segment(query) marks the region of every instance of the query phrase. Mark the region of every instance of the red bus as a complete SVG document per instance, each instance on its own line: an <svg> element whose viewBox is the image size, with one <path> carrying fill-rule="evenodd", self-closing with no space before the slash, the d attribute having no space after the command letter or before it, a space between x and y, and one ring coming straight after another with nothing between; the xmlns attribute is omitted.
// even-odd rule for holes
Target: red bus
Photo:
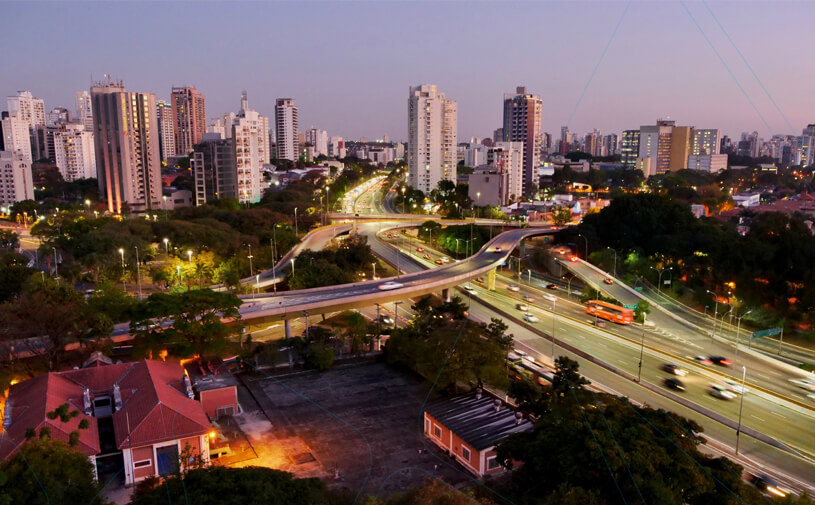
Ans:
<svg viewBox="0 0 815 505"><path fill-rule="evenodd" d="M632 323L634 314L633 310L598 300L591 300L587 302L586 313L620 324L628 324Z"/></svg>

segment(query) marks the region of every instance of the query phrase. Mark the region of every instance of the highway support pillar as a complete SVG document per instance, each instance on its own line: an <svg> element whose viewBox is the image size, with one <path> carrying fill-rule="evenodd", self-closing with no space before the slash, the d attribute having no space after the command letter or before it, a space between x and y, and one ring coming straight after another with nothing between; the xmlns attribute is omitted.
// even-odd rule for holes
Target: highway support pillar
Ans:
<svg viewBox="0 0 815 505"><path fill-rule="evenodd" d="M448 288L444 288L442 291L442 298L444 302L449 302L451 301L450 294L450 289Z"/></svg>
<svg viewBox="0 0 815 505"><path fill-rule="evenodd" d="M291 320L288 319L284 320L285 338L288 339L292 338L290 321Z"/></svg>
<svg viewBox="0 0 815 505"><path fill-rule="evenodd" d="M496 274L497 269L493 268L495 269L490 270L487 275L487 284L488 290L493 291L495 290L495 286Z"/></svg>

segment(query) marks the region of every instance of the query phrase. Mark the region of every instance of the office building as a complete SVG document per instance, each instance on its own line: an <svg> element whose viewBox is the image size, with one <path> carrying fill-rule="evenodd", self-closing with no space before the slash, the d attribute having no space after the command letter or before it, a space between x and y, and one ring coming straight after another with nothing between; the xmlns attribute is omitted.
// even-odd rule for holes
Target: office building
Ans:
<svg viewBox="0 0 815 505"><path fill-rule="evenodd" d="M636 167L641 170L646 177L662 173L669 172L671 165L671 142L675 121L662 120L658 120L656 125L643 126L640 128L639 151Z"/></svg>
<svg viewBox="0 0 815 505"><path fill-rule="evenodd" d="M298 109L293 98L281 98L276 100L275 111L276 158L296 161L299 155L300 147L298 132Z"/></svg>
<svg viewBox="0 0 815 505"><path fill-rule="evenodd" d="M65 108L61 107L57 107L46 113L45 118L45 126L57 126L63 123L71 121L71 115L69 110Z"/></svg>
<svg viewBox="0 0 815 505"><path fill-rule="evenodd" d="M191 162L195 186L194 202L196 206L202 205L223 198L238 198L237 185L237 173L235 161L235 152L232 138L228 139L207 140L194 146Z"/></svg>
<svg viewBox="0 0 815 505"><path fill-rule="evenodd" d="M157 100L156 103L158 126L160 155L161 161L166 164L169 159L177 154L176 148L175 125L173 117L173 113L171 104L163 100Z"/></svg>
<svg viewBox="0 0 815 505"><path fill-rule="evenodd" d="M194 145L201 142L203 134L206 130L205 96L197 91L193 86L172 88L171 100L172 108L172 116L175 138L175 154L188 155L193 149Z"/></svg>
<svg viewBox="0 0 815 505"><path fill-rule="evenodd" d="M408 102L408 184L426 194L437 187L440 180L456 181L457 136L457 105L455 101L446 98L444 93L439 92L436 85L424 84L410 87Z"/></svg>
<svg viewBox="0 0 815 505"><path fill-rule="evenodd" d="M693 129L693 137L692 141L691 154L697 155L710 154L712 155L719 154L720 150L721 137L720 130L716 129Z"/></svg>
<svg viewBox="0 0 815 505"><path fill-rule="evenodd" d="M34 194L31 165L19 151L14 152L8 151L0 151L0 205L7 207L19 201L30 200L34 200Z"/></svg>
<svg viewBox="0 0 815 505"><path fill-rule="evenodd" d="M687 168L691 170L697 170L707 172L718 173L719 171L727 169L728 158L728 154L702 154L696 155L692 154L688 156Z"/></svg>
<svg viewBox="0 0 815 505"><path fill-rule="evenodd" d="M76 92L75 96L76 106L76 120L84 126L85 131L89 132L93 132L93 119L92 102L91 97L88 91L85 90Z"/></svg>
<svg viewBox="0 0 815 505"><path fill-rule="evenodd" d="M53 133L54 162L57 166L63 178L67 181L71 181L96 177L96 164L93 134L85 130L83 125L79 123L65 123Z"/></svg>
<svg viewBox="0 0 815 505"><path fill-rule="evenodd" d="M255 203L259 201L262 195L261 186L261 170L263 165L269 161L269 150L268 119L257 112L249 109L247 94L243 92L241 100L241 110L236 116L232 125L233 148L237 173L237 188L238 198L241 203Z"/></svg>
<svg viewBox="0 0 815 505"><path fill-rule="evenodd" d="M155 96L150 93L126 92L122 81L108 80L96 83L91 88L92 106L94 117L94 135L98 181L101 195L107 202L109 212L119 214L128 208L137 212L160 208L161 200L161 181L158 125Z"/></svg>
<svg viewBox="0 0 815 505"><path fill-rule="evenodd" d="M27 123L27 127L33 130L37 125L45 125L45 114L44 101L33 96L30 91L18 91L16 96L8 96L7 101L8 112L10 116L15 116Z"/></svg>
<svg viewBox="0 0 815 505"><path fill-rule="evenodd" d="M669 171L674 172L681 170L687 167L688 156L691 152L692 140L692 127L679 126L672 129L671 139Z"/></svg>
<svg viewBox="0 0 815 505"><path fill-rule="evenodd" d="M13 152L20 153L28 166L33 162L31 135L37 131L29 126L29 122L25 119L15 115L11 115L2 119L3 145L3 150Z"/></svg>
<svg viewBox="0 0 815 505"><path fill-rule="evenodd" d="M525 87L519 86L514 94L504 94L503 109L503 141L508 142L523 142L524 164L523 187L525 192L538 183L537 176L541 158L541 140L542 100L536 95L528 94Z"/></svg>

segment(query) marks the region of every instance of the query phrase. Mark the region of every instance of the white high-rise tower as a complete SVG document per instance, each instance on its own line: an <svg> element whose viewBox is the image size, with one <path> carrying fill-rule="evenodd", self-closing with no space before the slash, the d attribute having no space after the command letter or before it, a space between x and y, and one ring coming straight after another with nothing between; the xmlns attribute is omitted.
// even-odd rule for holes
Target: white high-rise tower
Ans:
<svg viewBox="0 0 815 505"><path fill-rule="evenodd" d="M424 84L410 87L408 103L408 184L414 188L426 193L436 188L440 180L456 181L457 146L457 105L455 101L446 98L443 93L438 92L436 85Z"/></svg>

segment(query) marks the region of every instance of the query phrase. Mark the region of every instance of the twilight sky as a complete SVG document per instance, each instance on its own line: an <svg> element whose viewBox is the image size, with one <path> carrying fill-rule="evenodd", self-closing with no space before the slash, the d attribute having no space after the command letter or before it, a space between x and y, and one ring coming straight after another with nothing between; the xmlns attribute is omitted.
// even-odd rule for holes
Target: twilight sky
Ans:
<svg viewBox="0 0 815 505"><path fill-rule="evenodd" d="M191 84L206 95L209 118L239 107L240 90L248 90L251 107L271 117L275 97L295 97L299 108L301 130L314 126L345 137L406 139L407 92L410 84L432 83L458 102L460 140L489 135L501 123L501 95L522 84L543 98L543 128L557 137L563 124L581 135L597 127L605 134L652 123L658 117L669 117L684 125L721 129L730 136L757 129L762 135L799 133L806 124L815 121L815 64L808 52L815 44L815 2L710 2L632 1L603 59L602 54L626 6L625 2L332 2L61 2L0 2L1 97L26 88L45 101L46 109L61 105L74 110L74 91L88 88L91 75L99 79L104 72L123 79L128 90L156 93L158 98L169 99L171 85ZM599 66L578 108L574 108L598 61ZM767 90L767 94L739 55L739 50ZM729 42L711 13L715 15L738 49ZM704 36L685 9L690 10Z"/></svg>

